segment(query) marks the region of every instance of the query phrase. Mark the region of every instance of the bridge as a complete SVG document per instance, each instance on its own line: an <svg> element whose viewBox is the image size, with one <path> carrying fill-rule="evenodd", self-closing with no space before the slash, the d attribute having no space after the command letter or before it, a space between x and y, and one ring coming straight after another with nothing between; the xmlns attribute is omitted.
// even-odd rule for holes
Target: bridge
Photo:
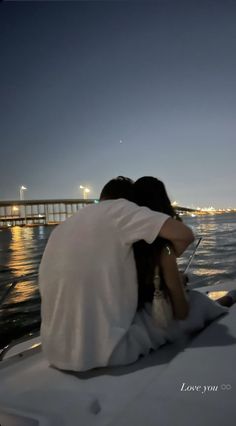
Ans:
<svg viewBox="0 0 236 426"><path fill-rule="evenodd" d="M0 201L0 227L20 226L31 225L45 225L58 224L74 214L86 205L98 202L98 200L92 199L48 199L46 200L22 200ZM175 210L180 213L194 212L194 210L186 207L175 206Z"/></svg>

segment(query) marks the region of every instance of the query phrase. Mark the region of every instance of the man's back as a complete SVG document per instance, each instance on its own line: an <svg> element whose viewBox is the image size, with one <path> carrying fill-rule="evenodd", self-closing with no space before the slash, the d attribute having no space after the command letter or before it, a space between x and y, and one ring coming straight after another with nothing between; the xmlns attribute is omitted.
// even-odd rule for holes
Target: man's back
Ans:
<svg viewBox="0 0 236 426"><path fill-rule="evenodd" d="M137 302L137 292L136 271L132 247L133 242L142 239L152 243L168 216L152 212L145 208L141 208L123 199L105 201L86 207L56 228L51 235L44 253L40 267L40 289L42 300L42 322L41 331L43 347L47 358L52 365L62 369L81 371L96 367L107 365L110 356L115 347L128 329L136 312Z"/></svg>

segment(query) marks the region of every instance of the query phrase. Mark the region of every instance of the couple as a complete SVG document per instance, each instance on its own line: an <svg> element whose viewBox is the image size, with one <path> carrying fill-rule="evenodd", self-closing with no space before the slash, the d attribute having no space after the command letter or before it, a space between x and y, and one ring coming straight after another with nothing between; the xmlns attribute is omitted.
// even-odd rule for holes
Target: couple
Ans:
<svg viewBox="0 0 236 426"><path fill-rule="evenodd" d="M102 190L99 203L87 206L55 228L50 237L44 252L39 271L39 284L42 301L41 310L42 321L41 328L42 345L45 356L51 365L63 370L84 371L98 367L130 364L136 361L141 355L145 355L167 342L176 340L184 333L189 333L203 328L206 322L212 320L228 310L224 307L212 301L206 296L194 291L186 293L176 264L176 257L180 256L194 239L192 231L180 221L174 219L174 212L162 182L154 178L144 177L134 183L128 178L119 177L108 182ZM170 317L164 326L160 322L162 304L159 296L165 293L168 304L172 307ZM165 288L160 288L160 283L165 284Z"/></svg>

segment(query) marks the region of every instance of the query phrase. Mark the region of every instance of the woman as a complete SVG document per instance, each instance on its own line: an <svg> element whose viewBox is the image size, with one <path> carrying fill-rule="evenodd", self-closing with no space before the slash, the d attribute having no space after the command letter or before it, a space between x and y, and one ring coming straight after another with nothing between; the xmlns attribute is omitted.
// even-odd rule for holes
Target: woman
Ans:
<svg viewBox="0 0 236 426"><path fill-rule="evenodd" d="M119 343L109 361L107 365L126 365L134 362L142 355L148 355L151 350L155 350L169 342L176 341L204 328L206 324L228 311L227 307L222 306L210 299L206 295L194 290L186 292L183 277L179 273L176 260L176 255L170 243L158 237L153 244L147 244L143 241L134 244L134 251L137 268L138 282L138 308L128 332ZM134 197L133 201L142 206L165 213L178 219L172 207L164 186L158 179L151 177L143 177L134 183Z"/></svg>
<svg viewBox="0 0 236 426"><path fill-rule="evenodd" d="M233 296L226 296L214 302L205 295L193 290L187 293L183 275L179 274L175 253L173 248L168 241L158 238L150 245L141 240L134 244L134 251L137 269L138 281L138 312L145 310L148 306L155 324L165 330L167 337L172 340L178 337L181 332L191 333L199 330L205 326L207 322L211 321L227 311L227 308L219 305L231 306L235 301ZM163 183L159 180L153 177L142 177L135 182L134 187L134 200L138 205L147 207L153 210L165 213L179 220L172 206ZM152 307L150 311L150 303Z"/></svg>

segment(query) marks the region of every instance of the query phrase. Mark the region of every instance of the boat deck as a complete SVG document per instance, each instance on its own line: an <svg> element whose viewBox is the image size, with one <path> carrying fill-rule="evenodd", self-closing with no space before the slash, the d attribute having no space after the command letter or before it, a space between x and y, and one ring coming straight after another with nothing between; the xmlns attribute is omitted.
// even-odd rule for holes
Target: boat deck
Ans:
<svg viewBox="0 0 236 426"><path fill-rule="evenodd" d="M234 366L236 358L236 304L230 308L228 313L212 323L188 342L184 341L167 345L130 366L124 367L97 369L86 373L68 374L49 367L41 352L19 360L5 360L0 365L0 424L7 426L47 425L56 426L96 425L101 426L155 426L197 426L204 424L218 426L236 426L236 376ZM220 289L236 288L236 282L231 282ZM22 416L16 420L5 413ZM34 424L30 418L38 419Z"/></svg>

